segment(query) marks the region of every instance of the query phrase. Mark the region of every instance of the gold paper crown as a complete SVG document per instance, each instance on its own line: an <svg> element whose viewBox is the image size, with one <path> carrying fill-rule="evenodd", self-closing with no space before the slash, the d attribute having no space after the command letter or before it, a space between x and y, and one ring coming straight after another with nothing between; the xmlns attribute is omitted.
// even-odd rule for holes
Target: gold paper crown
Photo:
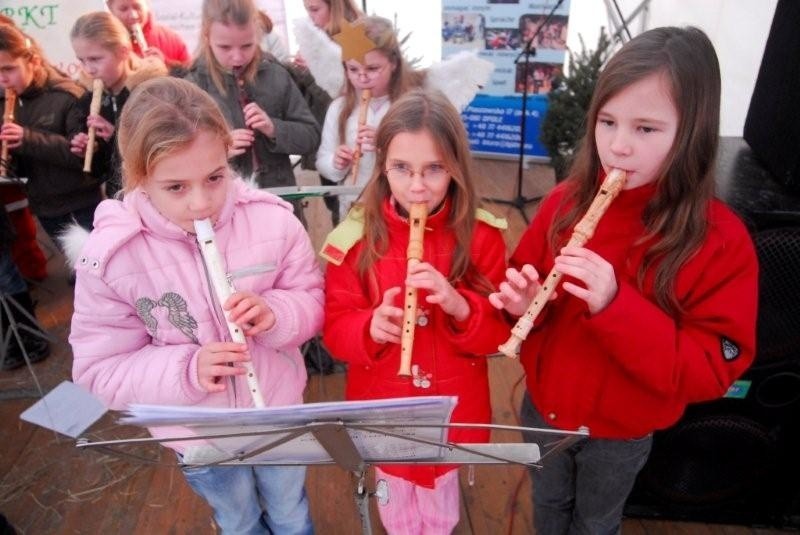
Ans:
<svg viewBox="0 0 800 535"><path fill-rule="evenodd" d="M345 21L340 32L331 38L340 45L342 52L341 54L343 62L353 59L363 64L366 63L365 58L366 53L378 47L366 34L366 27L362 20L352 23Z"/></svg>

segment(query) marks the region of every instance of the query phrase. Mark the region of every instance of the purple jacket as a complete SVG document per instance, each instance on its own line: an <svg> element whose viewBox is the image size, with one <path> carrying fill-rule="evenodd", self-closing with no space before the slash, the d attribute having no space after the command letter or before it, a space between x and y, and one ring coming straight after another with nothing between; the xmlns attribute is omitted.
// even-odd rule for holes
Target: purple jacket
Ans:
<svg viewBox="0 0 800 535"><path fill-rule="evenodd" d="M105 402L112 409L125 409L129 403L223 407L252 407L244 376L237 376L222 393L208 394L197 381L197 352L203 344L230 339L223 319L218 312L196 238L164 218L140 190L134 190L122 201L110 200L102 202L96 211L94 228L76 264L75 308L70 337L74 355L73 379ZM247 340L266 405L301 404L307 377L299 346L320 330L323 319L323 281L309 237L287 203L272 195L249 187L237 179L215 226L216 242L237 290L249 290L264 297L276 316L276 324L268 331ZM179 436L187 430L150 429L154 437ZM169 442L169 446L181 452L187 444Z"/></svg>

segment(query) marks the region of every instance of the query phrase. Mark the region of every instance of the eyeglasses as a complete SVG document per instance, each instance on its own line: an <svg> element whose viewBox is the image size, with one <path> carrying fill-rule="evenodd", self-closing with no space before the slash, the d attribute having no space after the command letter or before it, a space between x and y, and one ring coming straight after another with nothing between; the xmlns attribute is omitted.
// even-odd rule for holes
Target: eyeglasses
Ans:
<svg viewBox="0 0 800 535"><path fill-rule="evenodd" d="M423 180L437 180L442 178L448 174L447 168L439 164L430 164L425 166L418 172L405 165L400 165L389 168L387 168L385 172L388 178L395 180L409 180L416 175L419 174Z"/></svg>
<svg viewBox="0 0 800 535"><path fill-rule="evenodd" d="M377 77L385 70L389 63L387 62L380 66L376 65L370 65L363 69L350 65L346 65L347 75L356 78L363 76L369 79L373 79Z"/></svg>

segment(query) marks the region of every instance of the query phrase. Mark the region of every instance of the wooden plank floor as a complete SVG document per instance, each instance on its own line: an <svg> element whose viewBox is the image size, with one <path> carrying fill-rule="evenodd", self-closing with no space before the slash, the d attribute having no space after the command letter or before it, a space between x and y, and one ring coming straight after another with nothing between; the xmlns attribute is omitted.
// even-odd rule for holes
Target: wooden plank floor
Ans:
<svg viewBox="0 0 800 535"><path fill-rule="evenodd" d="M155 446L127 447L124 452L137 458L121 458L105 451L76 449L74 441L19 420L19 414L36 401L36 386L27 369L0 373L0 510L22 534L75 534L120 533L152 534L215 533L209 507L188 488L169 450ZM521 534L533 532L529 482L523 469L517 467L477 466L471 478L467 468L461 468L462 516L455 533L460 535ZM72 354L66 341L72 309L72 290L68 283L62 257L50 249L50 277L32 290L39 303L38 316L43 325L59 339L50 358L34 367L39 382L46 392L70 377ZM350 475L335 466L309 468L307 484L316 531L322 534L357 534L362 530L353 498L354 484ZM514 360L495 358L490 363L494 423L514 424L524 387L520 382L521 368ZM628 519L623 524L623 534L667 535L671 534L747 535L779 532L745 527ZM516 180L516 165L512 162L478 161L481 179L479 190L485 196L510 198ZM311 377L306 392L306 402L343 399L344 374ZM330 217L319 199L310 199L306 209L313 241L318 245L330 227ZM90 437L108 439L145 435L139 429L116 426L113 415L107 415L91 429ZM552 176L548 168L537 166L526 172L526 195L542 194L552 186ZM493 212L509 217L511 226L506 240L513 249L525 224L516 208L496 205ZM507 442L520 440L513 432L496 432L492 440ZM301 183L314 184L315 175L303 172L298 176ZM372 516L375 533L382 533L373 503ZM529 215L536 209L531 205Z"/></svg>

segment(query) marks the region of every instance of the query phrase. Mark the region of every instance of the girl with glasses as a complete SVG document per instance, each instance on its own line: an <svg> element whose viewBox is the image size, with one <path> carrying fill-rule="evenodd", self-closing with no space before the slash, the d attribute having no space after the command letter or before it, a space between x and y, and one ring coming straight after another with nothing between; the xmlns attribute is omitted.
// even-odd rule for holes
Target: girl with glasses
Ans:
<svg viewBox="0 0 800 535"><path fill-rule="evenodd" d="M406 94L389 108L374 137L375 165L359 202L351 209L346 220L329 235L321 255L327 259L324 341L333 354L349 363L345 398L352 400L435 395L460 396L452 416L452 422L489 423L491 415L486 358L509 333L502 314L490 305L487 297L505 276L505 246L501 233L507 223L478 208L467 137L457 110L441 92L415 90ZM375 477L388 483L391 500L377 509L388 533L449 534L459 521L459 484L457 467L452 465L398 466L378 466ZM401 292L406 285L417 289L416 325L410 378L398 376L403 298ZM409 242L409 211L412 203L425 203L427 210L421 262L407 271L406 252ZM488 430L450 430L448 440L455 442L488 442Z"/></svg>
<svg viewBox="0 0 800 535"><path fill-rule="evenodd" d="M403 57L395 30L388 20L378 17L367 17L363 19L365 35L375 44L375 48L364 55L364 64L352 58L344 63L346 78L343 94L332 102L325 118L320 146L317 153L316 165L320 174L339 184L347 178L350 183L356 185L366 184L372 174L375 162L375 136L377 127L393 102L410 89L422 84L422 74L413 70ZM358 125L360 95L365 88L371 91L365 123ZM340 217L344 217L356 196L340 196ZM360 145L361 157L357 176L352 176L355 147Z"/></svg>

